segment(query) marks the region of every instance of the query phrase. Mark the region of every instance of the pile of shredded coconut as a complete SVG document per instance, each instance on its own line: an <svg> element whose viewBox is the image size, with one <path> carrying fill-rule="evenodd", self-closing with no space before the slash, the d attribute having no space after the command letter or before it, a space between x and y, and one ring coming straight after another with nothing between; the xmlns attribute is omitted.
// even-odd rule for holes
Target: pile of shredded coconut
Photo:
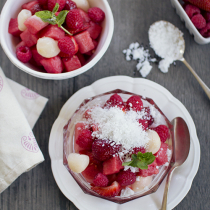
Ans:
<svg viewBox="0 0 210 210"><path fill-rule="evenodd" d="M169 66L176 60L180 59L180 52L181 50L183 53L184 48L183 50L184 43L183 34L180 30L170 23L165 21L158 21L151 25L148 32L149 35L150 45L154 50L155 52L159 57L163 58L159 63L158 67L163 73L167 73L168 71ZM150 72L152 68L150 62L157 62L156 58L151 58L150 54L148 49L144 49L144 47L140 46L138 42L134 43L131 43L128 49L122 51L125 55L126 53L126 60L128 61L132 60L136 60L139 62L136 66L137 70L141 73L142 77L146 77Z"/></svg>
<svg viewBox="0 0 210 210"><path fill-rule="evenodd" d="M142 77L146 77L150 72L152 68L150 62L155 62L156 60L155 58L151 58L150 54L148 49L144 49L144 47L139 45L139 44L137 41L136 43L132 43L130 44L128 49L123 50L123 53L126 54L126 60L128 61L133 60L137 60L138 62L138 64L136 66L137 70L141 73Z"/></svg>
<svg viewBox="0 0 210 210"><path fill-rule="evenodd" d="M96 107L91 111L91 119L94 123L98 125L98 130L92 133L93 136L99 139L105 139L114 142L113 144L122 145L123 150L121 156L126 153L133 148L138 147L146 147L149 140L148 135L143 129L141 125L138 123L138 119L142 119L146 114L144 111L138 112L132 111L132 110L125 112L117 107L106 108Z"/></svg>
<svg viewBox="0 0 210 210"><path fill-rule="evenodd" d="M184 39L182 39L183 35L183 33L171 23L164 21L158 21L151 25L148 33L151 47L153 48L156 54L162 58L164 59L159 62L159 68L163 73L167 73L170 65L171 64L176 60L180 59L180 51L183 50L184 43Z"/></svg>

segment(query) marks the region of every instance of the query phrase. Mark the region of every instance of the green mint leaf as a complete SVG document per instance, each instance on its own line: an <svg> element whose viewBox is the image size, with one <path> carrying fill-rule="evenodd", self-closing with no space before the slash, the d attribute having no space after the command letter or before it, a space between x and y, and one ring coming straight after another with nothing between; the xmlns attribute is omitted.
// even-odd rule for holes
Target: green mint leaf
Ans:
<svg viewBox="0 0 210 210"><path fill-rule="evenodd" d="M67 15L69 11L67 10L63 10L63 12L62 10L56 18L58 26L58 27L62 27L61 26L65 21Z"/></svg>
<svg viewBox="0 0 210 210"><path fill-rule="evenodd" d="M137 167L141 169L148 169L148 165L152 164L154 162L155 158L155 156L150 152L144 153L138 152L137 156L136 154L132 154L131 159L132 157L132 160L128 162L123 163L122 165L124 166L128 166Z"/></svg>
<svg viewBox="0 0 210 210"><path fill-rule="evenodd" d="M55 6L53 9L52 13L56 13L57 12L59 8L59 4L57 2Z"/></svg>
<svg viewBox="0 0 210 210"><path fill-rule="evenodd" d="M36 12L35 15L40 18L44 21L45 20L51 19L52 17L52 12L48 11L38 11L40 12Z"/></svg>

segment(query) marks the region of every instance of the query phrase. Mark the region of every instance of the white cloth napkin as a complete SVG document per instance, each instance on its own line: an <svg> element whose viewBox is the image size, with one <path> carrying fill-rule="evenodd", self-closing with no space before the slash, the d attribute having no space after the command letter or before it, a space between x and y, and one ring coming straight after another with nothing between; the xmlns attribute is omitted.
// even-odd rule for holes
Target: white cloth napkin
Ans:
<svg viewBox="0 0 210 210"><path fill-rule="evenodd" d="M40 115L46 104L48 100L34 92L22 86L11 80L6 78L1 68L0 69L0 193L6 189L9 185L23 173L30 170L38 164L44 161L43 153L40 150L32 131L32 129Z"/></svg>

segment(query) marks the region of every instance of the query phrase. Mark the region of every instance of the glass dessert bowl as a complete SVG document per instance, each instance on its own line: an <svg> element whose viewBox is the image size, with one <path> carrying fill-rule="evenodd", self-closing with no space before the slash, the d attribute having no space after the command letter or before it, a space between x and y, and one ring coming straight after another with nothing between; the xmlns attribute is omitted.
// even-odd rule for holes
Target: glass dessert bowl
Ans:
<svg viewBox="0 0 210 210"><path fill-rule="evenodd" d="M78 108L65 126L63 132L64 141L63 142L63 163L78 184L85 193L121 204L152 193L157 190L170 168L170 164L172 153L172 137L171 132L172 126L169 121L153 100L139 95L117 89L85 100Z"/></svg>

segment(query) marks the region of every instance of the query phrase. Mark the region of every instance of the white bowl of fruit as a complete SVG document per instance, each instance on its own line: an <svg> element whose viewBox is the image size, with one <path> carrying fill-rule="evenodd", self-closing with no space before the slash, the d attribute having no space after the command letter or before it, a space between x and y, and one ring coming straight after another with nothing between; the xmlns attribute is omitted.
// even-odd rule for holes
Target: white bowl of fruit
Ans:
<svg viewBox="0 0 210 210"><path fill-rule="evenodd" d="M104 54L110 44L114 28L114 22L112 12L107 0L35 0L31 1L25 0L8 0L5 5L1 14L0 35L2 48L12 63L22 70L36 77L47 79L59 80L74 77L92 68L100 59Z"/></svg>

